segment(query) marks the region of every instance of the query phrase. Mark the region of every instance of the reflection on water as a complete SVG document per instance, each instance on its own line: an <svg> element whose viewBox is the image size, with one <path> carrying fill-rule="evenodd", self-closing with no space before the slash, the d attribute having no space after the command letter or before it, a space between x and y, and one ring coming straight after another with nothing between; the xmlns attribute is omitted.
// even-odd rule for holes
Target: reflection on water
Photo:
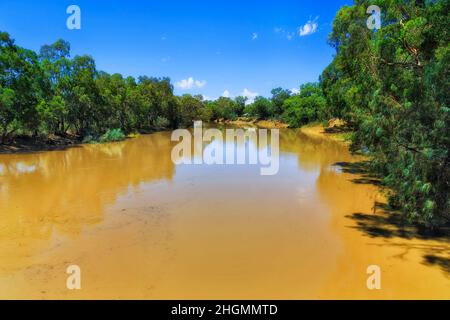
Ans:
<svg viewBox="0 0 450 320"><path fill-rule="evenodd" d="M251 298L416 298L421 297L448 298L450 293L448 273L431 262L445 260L449 247L448 239L390 238L370 237L352 217L362 217L354 214L378 215L374 202L384 202L375 185L354 183L355 176L340 170L336 163L357 161L342 144L318 137L310 137L297 130L282 130L280 137L280 170L277 176L260 176L258 165L213 166L201 165L174 165L171 160L170 133L158 133L119 143L78 147L63 151L16 155L0 155L0 298L135 298L140 299ZM71 264L80 265L82 272L82 291L70 291L65 288L65 268ZM375 292L366 289L366 267L371 264L379 264L383 273L382 290ZM253 145L239 144L237 148L256 149ZM440 249L434 259L428 258L435 248Z"/></svg>
<svg viewBox="0 0 450 320"><path fill-rule="evenodd" d="M70 237L80 234L82 227L103 221L105 205L114 203L119 196L139 187L142 182L163 179L171 179L174 174L174 168L170 160L170 143L157 134L143 139L113 144L87 146L60 152L50 152L22 155L0 156L3 170L0 179L0 266L4 269L22 267L16 264L16 258L26 263L35 251L44 250L48 244L36 240L49 240L56 232Z"/></svg>

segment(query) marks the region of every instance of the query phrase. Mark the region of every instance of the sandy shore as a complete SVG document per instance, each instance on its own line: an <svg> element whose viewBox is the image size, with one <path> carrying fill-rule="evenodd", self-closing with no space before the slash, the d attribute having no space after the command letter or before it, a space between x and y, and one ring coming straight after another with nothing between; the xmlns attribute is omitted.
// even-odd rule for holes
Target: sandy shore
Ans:
<svg viewBox="0 0 450 320"><path fill-rule="evenodd" d="M342 128L342 122L337 120L331 120L328 126L318 123L314 123L308 124L300 128L302 132L308 135L313 136L329 139L347 144L351 144L349 140L351 132L348 131ZM284 129L289 128L288 124L280 121L274 120L258 120L250 118L245 118L243 117L236 120L222 120L218 123L242 127L252 127L268 129Z"/></svg>
<svg viewBox="0 0 450 320"><path fill-rule="evenodd" d="M315 136L324 138L339 142L344 143L348 145L351 143L349 139L351 134L351 132L343 130L336 129L333 127L326 127L321 124L309 124L311 125L306 125L300 128L301 131L311 136Z"/></svg>
<svg viewBox="0 0 450 320"><path fill-rule="evenodd" d="M280 129L287 128L290 126L289 125L280 121L272 120L258 120L250 118L239 118L236 120L222 120L218 121L218 123L236 126L243 127L251 127L267 129Z"/></svg>

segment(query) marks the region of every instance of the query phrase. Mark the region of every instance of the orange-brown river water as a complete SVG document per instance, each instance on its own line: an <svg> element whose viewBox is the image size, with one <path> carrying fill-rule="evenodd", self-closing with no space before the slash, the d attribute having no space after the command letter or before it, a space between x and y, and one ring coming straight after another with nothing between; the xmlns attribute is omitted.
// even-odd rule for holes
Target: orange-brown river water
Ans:
<svg viewBox="0 0 450 320"><path fill-rule="evenodd" d="M396 220L387 215L380 204L384 198L375 185L362 176L349 172L347 163L358 160L348 152L346 146L327 139L306 135L300 131L284 129L280 134L280 169L276 176L260 176L259 166L251 165L232 166L174 165L171 159L170 133L156 133L117 143L76 147L62 151L12 155L0 155L0 298L51 299L107 298L140 299L315 299L348 298L353 299L450 298L449 237L430 237L400 228ZM66 285L66 267L77 264L81 269L81 290L67 290ZM381 290L369 290L366 285L368 265L379 265L381 272Z"/></svg>

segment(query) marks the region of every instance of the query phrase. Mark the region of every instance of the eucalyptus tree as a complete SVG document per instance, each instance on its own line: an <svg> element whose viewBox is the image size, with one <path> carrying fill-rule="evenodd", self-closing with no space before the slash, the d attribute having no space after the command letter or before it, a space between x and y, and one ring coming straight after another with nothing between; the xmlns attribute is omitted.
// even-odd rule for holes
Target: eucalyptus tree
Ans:
<svg viewBox="0 0 450 320"><path fill-rule="evenodd" d="M372 165L383 178L385 183L392 191L390 199L393 206L402 210L409 219L433 227L447 222L450 218L450 177L449 154L450 145L449 126L450 111L448 94L449 82L450 36L448 27L450 4L449 0L425 1L396 1L382 0L369 3L380 6L382 26L377 32L366 27L368 1L355 1L354 5L344 7L337 13L329 41L336 50L336 58L320 79L329 102L333 101L344 110L333 110L334 114L343 114L355 129L354 147L366 150L373 158Z"/></svg>

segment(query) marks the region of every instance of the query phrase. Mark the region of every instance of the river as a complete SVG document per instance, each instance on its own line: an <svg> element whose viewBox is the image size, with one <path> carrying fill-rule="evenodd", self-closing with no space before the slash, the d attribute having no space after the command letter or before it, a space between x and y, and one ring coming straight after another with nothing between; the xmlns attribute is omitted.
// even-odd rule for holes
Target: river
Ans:
<svg viewBox="0 0 450 320"><path fill-rule="evenodd" d="M448 236L432 237L398 226L398 221L383 208L384 197L374 181L355 172L351 163L361 160L349 153L345 145L322 137L308 135L299 130L282 129L280 133L280 163L278 175L260 176L259 166L251 165L220 166L216 165L175 165L171 159L172 144L169 132L154 133L117 143L81 146L59 151L6 155L0 155L0 298L5 299L248 299L373 299L450 298L450 242ZM66 285L66 267L77 264L81 270L81 290L67 290ZM375 264L381 269L381 290L369 290L367 286L367 267Z"/></svg>

